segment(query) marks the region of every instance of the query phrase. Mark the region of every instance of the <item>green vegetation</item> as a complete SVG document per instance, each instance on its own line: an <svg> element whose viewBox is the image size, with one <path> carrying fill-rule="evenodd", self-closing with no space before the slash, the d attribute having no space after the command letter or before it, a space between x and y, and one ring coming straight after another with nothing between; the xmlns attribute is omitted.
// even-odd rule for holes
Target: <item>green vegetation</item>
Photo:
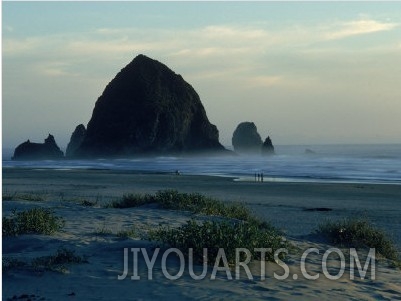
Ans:
<svg viewBox="0 0 401 301"><path fill-rule="evenodd" d="M97 205L98 203L97 199L96 201L85 200L81 200L80 203L82 206L87 207L93 207Z"/></svg>
<svg viewBox="0 0 401 301"><path fill-rule="evenodd" d="M380 255L399 264L401 261L397 248L385 232L373 226L367 219L361 218L354 218L348 219L347 218L337 221L327 221L326 223L319 225L318 229L316 232L327 237L331 243L342 247L363 248L375 248Z"/></svg>
<svg viewBox="0 0 401 301"><path fill-rule="evenodd" d="M196 193L186 194L188 193L180 193L175 190L158 191L155 196L156 202L161 205L162 208L176 210L184 210L200 214L220 216L230 218L244 220L248 220L252 218L250 211L244 204L236 203L228 204L218 200Z"/></svg>
<svg viewBox="0 0 401 301"><path fill-rule="evenodd" d="M93 234L97 235L98 236L105 236L113 234L112 231L104 226L101 228L97 228Z"/></svg>
<svg viewBox="0 0 401 301"><path fill-rule="evenodd" d="M153 195L147 194L128 194L123 196L121 200L116 200L110 203L107 207L116 208L125 208L138 207L143 205L152 203L156 202L155 198Z"/></svg>
<svg viewBox="0 0 401 301"><path fill-rule="evenodd" d="M23 195L18 195L18 199L28 201L37 202L41 202L45 201L45 197L39 194L21 194Z"/></svg>
<svg viewBox="0 0 401 301"><path fill-rule="evenodd" d="M11 193L7 191L3 191L2 198L3 201L10 201L15 199L17 194L16 192L12 193Z"/></svg>
<svg viewBox="0 0 401 301"><path fill-rule="evenodd" d="M230 218L242 220L249 220L253 218L249 209L243 203L234 203L230 204L196 193L180 193L175 190L163 190L165 191L160 191L153 195L151 194L131 194L123 196L122 200L112 202L108 207L117 208L125 208L142 206L142 205L154 203L158 204L161 208L175 210L184 210L200 214L220 216Z"/></svg>
<svg viewBox="0 0 401 301"><path fill-rule="evenodd" d="M251 251L251 259L260 259L261 252L254 252L254 248L272 248L273 252L267 252L265 260L274 261L274 251L287 247L287 243L283 239L279 232L271 226L265 223L259 223L254 220L250 222L240 221L226 220L218 222L216 221L207 221L203 223L199 223L194 220L190 220L184 225L176 229L166 228L161 227L158 229L149 232L149 239L161 242L170 247L174 247L179 249L183 252L188 252L188 248L193 248L194 262L203 262L203 248L207 248L208 254L208 264L214 264L219 248L223 248L225 252L228 263L231 264L235 263L236 257L236 248L245 248ZM285 254L281 252L279 258L283 259ZM243 261L246 253L240 253Z"/></svg>
<svg viewBox="0 0 401 301"><path fill-rule="evenodd" d="M60 230L64 225L64 221L62 218L55 216L51 210L44 208L35 208L24 211L18 212L15 209L10 217L3 217L2 220L3 227L2 232L3 236L15 236L23 234L41 234L50 235Z"/></svg>
<svg viewBox="0 0 401 301"><path fill-rule="evenodd" d="M12 193L5 191L7 192L3 192L2 196L2 200L4 201L21 200L26 201L41 202L45 201L45 197L41 194L35 193L30 193L20 194L16 192Z"/></svg>
<svg viewBox="0 0 401 301"><path fill-rule="evenodd" d="M112 236L116 235L118 237L123 239L139 237L139 233L137 227L133 225L131 227L123 229L115 233L110 229L106 227L106 223L105 222L101 228L98 227L93 233L94 235L99 236Z"/></svg>
<svg viewBox="0 0 401 301"><path fill-rule="evenodd" d="M211 216L222 217L221 221L207 221L203 223L191 220L184 225L178 228L161 227L156 230L149 230L148 239L160 242L167 246L178 248L184 252L193 247L194 261L203 262L203 248L208 248L209 264L213 264L219 249L224 247L229 264L235 262L235 248L246 248L253 252L255 248L272 248L273 252L266 253L266 260L274 261L273 255L275 250L287 247L279 231L266 222L262 222L252 215L250 210L243 203L227 203L196 193L180 193L175 190L166 190L151 194L134 194L124 195L121 200L112 202L108 207L117 208L123 208L136 207L154 203L164 209L188 211L193 213ZM135 236L136 232L133 228L132 233L119 232L120 237ZM252 255L252 259L260 259L260 253L256 252ZM280 258L284 258L284 253L280 253Z"/></svg>
<svg viewBox="0 0 401 301"><path fill-rule="evenodd" d="M58 249L55 255L39 257L32 260L31 265L35 270L43 270L60 272L64 273L68 270L65 264L73 264L88 263L87 258L83 256L83 257L75 255L75 251L67 249L62 247Z"/></svg>
<svg viewBox="0 0 401 301"><path fill-rule="evenodd" d="M56 255L44 256L35 258L30 262L26 262L13 258L3 258L2 267L3 272L7 272L11 270L16 269L23 268L32 269L36 271L51 271L64 273L68 271L67 264L73 264L88 263L86 256L81 256L75 255L75 251L73 251L63 247L62 247L57 250Z"/></svg>
<svg viewBox="0 0 401 301"><path fill-rule="evenodd" d="M117 236L121 238L134 238L138 237L138 232L135 226L133 226L126 230L122 230L118 232L117 231Z"/></svg>
<svg viewBox="0 0 401 301"><path fill-rule="evenodd" d="M28 264L15 258L3 257L2 262L2 269L3 273L11 270L14 269L23 267L27 265Z"/></svg>

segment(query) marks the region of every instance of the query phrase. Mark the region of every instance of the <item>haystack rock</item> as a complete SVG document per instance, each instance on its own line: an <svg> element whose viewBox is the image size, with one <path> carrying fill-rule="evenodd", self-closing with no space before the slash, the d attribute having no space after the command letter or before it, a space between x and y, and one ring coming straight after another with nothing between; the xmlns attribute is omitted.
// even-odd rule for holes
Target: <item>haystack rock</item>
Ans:
<svg viewBox="0 0 401 301"><path fill-rule="evenodd" d="M142 55L138 55L134 60L121 70L107 86L97 101L84 138L81 144L75 152L75 157L110 157L133 156L143 154L197 153L202 152L216 152L226 151L219 141L219 134L216 126L209 122L204 108L196 91L180 75L176 74L162 63Z"/></svg>
<svg viewBox="0 0 401 301"><path fill-rule="evenodd" d="M261 137L257 131L256 125L252 122L243 122L238 125L233 134L232 140L232 144L234 148L235 152L242 153L251 153L260 154L261 151L262 141Z"/></svg>
<svg viewBox="0 0 401 301"><path fill-rule="evenodd" d="M262 155L271 155L275 154L274 147L272 142L269 136L265 139L265 140L262 146Z"/></svg>
<svg viewBox="0 0 401 301"><path fill-rule="evenodd" d="M79 124L75 129L71 136L70 141L67 147L66 152L66 157L74 157L76 151L80 146L85 138L86 132L85 126L83 124Z"/></svg>
<svg viewBox="0 0 401 301"><path fill-rule="evenodd" d="M57 145L53 136L50 133L43 143L33 143L28 140L16 147L12 160L50 160L61 159L65 156Z"/></svg>

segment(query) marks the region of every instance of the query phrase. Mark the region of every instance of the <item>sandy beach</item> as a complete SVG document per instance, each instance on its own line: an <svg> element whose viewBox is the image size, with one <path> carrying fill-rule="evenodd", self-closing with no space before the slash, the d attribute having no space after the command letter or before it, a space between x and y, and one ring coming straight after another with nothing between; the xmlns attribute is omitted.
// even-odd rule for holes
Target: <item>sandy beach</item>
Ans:
<svg viewBox="0 0 401 301"><path fill-rule="evenodd" d="M353 216L365 216L393 237L397 245L401 247L401 186L395 185L267 182L237 181L233 178L132 172L103 170L60 170L5 168L3 172L3 198L13 196L12 200L2 200L3 216L7 216L15 209L22 210L39 206L51 209L66 222L62 231L51 236L39 235L24 235L16 237L3 237L3 257L28 261L34 258L53 254L61 247L66 247L87 258L87 263L69 265L66 273L17 268L3 271L3 301L18 297L22 300L164 300L168 299L183 300L265 299L278 300L328 300L333 298L347 300L401 300L401 272L389 266L386 260L377 260L375 280L370 277L350 279L348 263L343 277L337 280L330 280L322 274L322 254L332 246L310 234L318 224L328 218L336 219ZM132 271L124 280L118 280L124 269L124 248L146 248L151 254L156 246L152 242L138 238L121 239L116 233L133 225L142 233L161 224L173 227L181 225L191 218L192 213L161 209L151 205L125 209L105 208L104 205L128 193L152 193L167 189L175 189L181 192L197 192L229 202L238 201L246 203L257 216L269 221L284 232L286 237L299 250L289 254L286 262L291 276L284 280L275 279L274 273L283 274L283 268L274 263L266 263L266 279L261 279L261 262L253 262L249 265L254 277L250 280L244 272L239 279L228 280L225 272L218 272L216 279L212 280L210 270L204 280L193 280L185 269L183 276L176 280L167 279L162 272L160 255L155 262L152 280L148 280L148 270L141 256L139 256L139 280L131 280ZM300 268L302 249L317 248L321 253L308 256L307 267L310 274L321 273L318 280L305 279ZM167 262L171 274L176 274L180 263L172 255ZM334 273L338 270L338 262L333 259L328 269ZM81 205L84 200L96 202L96 206L88 207ZM31 196L39 196L34 201ZM201 265L194 270L200 271ZM326 208L322 212L317 208Z"/></svg>

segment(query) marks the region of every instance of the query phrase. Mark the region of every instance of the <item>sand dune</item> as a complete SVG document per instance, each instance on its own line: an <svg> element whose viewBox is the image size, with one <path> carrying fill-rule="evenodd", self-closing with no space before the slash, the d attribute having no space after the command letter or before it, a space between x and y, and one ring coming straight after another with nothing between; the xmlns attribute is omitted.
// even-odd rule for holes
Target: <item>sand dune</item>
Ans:
<svg viewBox="0 0 401 301"><path fill-rule="evenodd" d="M342 210L348 213L360 210L358 203L368 199L365 207L387 212L386 204L391 203L391 199L401 195L400 187L367 185L362 189L350 185L320 186L316 184L298 184L290 191L282 184L235 183L230 179L221 178L162 175L146 175L122 173L117 174L104 171L45 171L3 170L3 194L40 194L43 199L39 201L14 200L2 202L3 216L8 215L14 208L21 210L38 206L52 208L56 215L64 217L66 224L62 231L52 236L30 235L3 238L3 258L13 258L27 262L38 257L54 254L60 246L76 251L76 255L87 256L88 263L72 264L62 273L24 267L3 271L3 300L19 297L23 300L178 300L224 300L228 299L311 300L401 300L401 271L389 267L385 260L379 260L376 264L376 279L372 280L368 272L366 279L350 279L348 262L343 276L338 280L330 280L323 276L321 264L323 253L331 247L323 242L306 235L316 222L310 220L317 216L340 216L340 205L336 199L355 200ZM105 208L101 205L127 192L150 192L173 187L183 191L198 191L227 200L244 200L262 216L268 218L287 231L289 240L298 249L290 253L287 262L291 276L284 280L277 280L273 274L283 275L284 269L275 263L267 263L265 269L266 279L261 279L261 262L255 261L249 265L253 279L249 279L243 271L239 279L228 280L225 272L218 272L215 280L210 279L212 266L203 280L193 280L186 269L182 277L176 280L169 280L164 275L159 254L153 269L153 280L148 280L148 270L140 253L138 267L140 280L132 280L131 259L129 274L124 280L118 280L124 269L124 248L144 248L152 255L156 244L139 238L150 229L162 224L174 227L183 224L191 217L191 213L160 209L150 205L137 208L121 209ZM311 275L320 274L319 280L307 280L303 275L300 266L302 251L312 247L321 250L320 254L309 254L306 267ZM137 238L120 239L116 233L124 229L129 229L133 224L138 231ZM179 259L171 255L167 261L168 272L175 275L179 269ZM335 257L328 260L328 269L332 275L339 271L339 262ZM329 207L334 211L324 212L308 212L302 208ZM98 200L99 204L93 207L84 207L80 202L84 199ZM376 208L369 201L376 197L383 200ZM195 273L200 274L203 266L195 266ZM393 211L401 210L396 205ZM284 217L287 213L287 220L284 224Z"/></svg>

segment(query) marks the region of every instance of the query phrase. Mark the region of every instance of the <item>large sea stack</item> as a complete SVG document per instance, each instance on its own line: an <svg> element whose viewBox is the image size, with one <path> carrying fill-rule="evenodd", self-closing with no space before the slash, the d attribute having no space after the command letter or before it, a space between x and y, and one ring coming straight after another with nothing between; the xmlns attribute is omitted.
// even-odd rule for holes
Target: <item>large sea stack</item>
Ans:
<svg viewBox="0 0 401 301"><path fill-rule="evenodd" d="M23 143L16 147L12 160L50 160L61 159L65 156L57 145L53 136L50 133L43 143L34 143L29 140Z"/></svg>
<svg viewBox="0 0 401 301"><path fill-rule="evenodd" d="M209 122L204 108L196 91L180 75L176 74L162 63L139 54L135 59L119 72L113 80L108 84L103 93L97 100L91 119L88 124L84 139L80 145L74 152L69 154L70 157L116 157L152 154L192 153L226 151L220 143L217 127Z"/></svg>

